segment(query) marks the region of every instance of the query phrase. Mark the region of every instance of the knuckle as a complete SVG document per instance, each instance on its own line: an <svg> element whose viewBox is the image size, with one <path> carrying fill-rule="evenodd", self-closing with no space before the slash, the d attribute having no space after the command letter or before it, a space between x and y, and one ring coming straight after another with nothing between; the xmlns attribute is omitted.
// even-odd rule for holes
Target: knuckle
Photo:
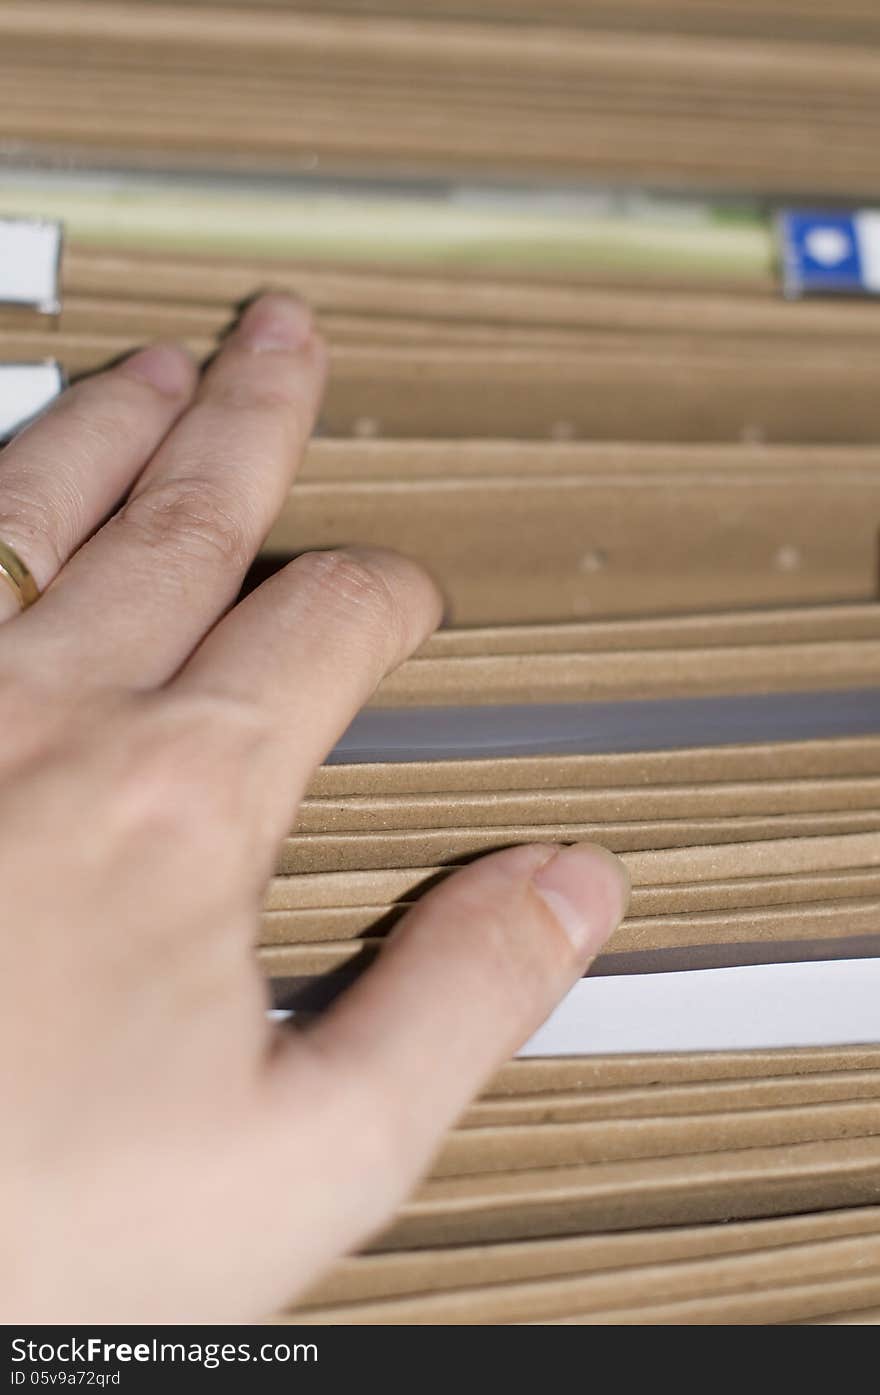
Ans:
<svg viewBox="0 0 880 1395"><path fill-rule="evenodd" d="M135 381L113 372L83 380L71 387L63 401L65 427L71 439L80 443L79 448L87 458L117 448L120 432L135 413L143 408L142 392Z"/></svg>
<svg viewBox="0 0 880 1395"><path fill-rule="evenodd" d="M294 374L278 372L278 368L255 377L252 364L246 362L235 372L227 371L236 365L225 364L223 373L211 383L191 414L194 426L203 439L216 438L224 440L227 448L252 459L256 454L268 459L287 458L301 449L312 421L311 411L303 396L303 390Z"/></svg>
<svg viewBox="0 0 880 1395"><path fill-rule="evenodd" d="M123 778L116 790L124 824L137 828L184 824L199 820L199 815L210 815L210 801L204 800L207 807L202 809L203 779L198 778L193 751L181 748L181 742L165 740L143 745L129 754ZM201 796L194 806L195 795Z"/></svg>
<svg viewBox="0 0 880 1395"><path fill-rule="evenodd" d="M65 510L64 505L48 497L40 499L29 489L9 483L4 483L0 505L0 536L20 553L22 559L44 586L59 571L65 559L66 549L72 531L76 531L79 515L73 499L69 510Z"/></svg>
<svg viewBox="0 0 880 1395"><path fill-rule="evenodd" d="M59 716L66 716L64 712L59 713L57 693L45 691L22 675L2 673L0 677L0 777L5 776L26 764L50 741L52 731L58 724ZM2 736L9 733L15 733L14 743L8 745Z"/></svg>
<svg viewBox="0 0 880 1395"><path fill-rule="evenodd" d="M256 354L249 348L243 348L233 336L224 346L205 378L197 409L243 412L253 412L271 416L309 415L312 409L312 377L301 355L283 350Z"/></svg>
<svg viewBox="0 0 880 1395"><path fill-rule="evenodd" d="M255 757L272 738L271 724L264 708L237 695L198 693L176 697L170 711L170 721L175 732L189 743L191 733L207 753L214 767L223 770L228 768L237 771Z"/></svg>
<svg viewBox="0 0 880 1395"><path fill-rule="evenodd" d="M245 511L224 500L204 480L194 478L152 485L131 499L120 516L120 525L132 531L151 547L169 549L200 562L213 561L240 569L247 566L252 556L251 531Z"/></svg>
<svg viewBox="0 0 880 1395"><path fill-rule="evenodd" d="M258 378L242 368L233 376L219 378L211 387L208 399L213 407L238 414L252 412L262 416L286 412L300 405L300 398L296 386L289 373L265 372Z"/></svg>
<svg viewBox="0 0 880 1395"><path fill-rule="evenodd" d="M242 829L243 801L248 763L268 738L265 723L258 709L234 700L186 697L163 703L157 715L149 714L126 764L121 796L131 819L137 825L147 824L186 830L191 841L207 837L213 842L225 833L238 840Z"/></svg>
<svg viewBox="0 0 880 1395"><path fill-rule="evenodd" d="M387 637L391 648L400 642L404 624L400 603L380 561L363 552L342 549L306 553L293 564L310 587L319 592L322 603L357 620L358 628Z"/></svg>

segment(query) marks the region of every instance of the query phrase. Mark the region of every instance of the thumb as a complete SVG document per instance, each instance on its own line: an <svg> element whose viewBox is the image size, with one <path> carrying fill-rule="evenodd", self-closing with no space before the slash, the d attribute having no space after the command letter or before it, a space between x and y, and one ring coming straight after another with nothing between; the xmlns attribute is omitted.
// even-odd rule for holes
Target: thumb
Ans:
<svg viewBox="0 0 880 1395"><path fill-rule="evenodd" d="M382 1162L367 1188L354 1130L350 1149L331 1153L357 1176L350 1179L367 1205L357 1214L364 1233L376 1227L426 1168L442 1135L492 1073L533 1032L583 972L626 913L630 884L624 865L611 853L595 845L530 845L508 849L471 864L430 891L403 919L371 968L314 1025L289 1044L279 1063L292 1085L318 1063L328 1109L325 1118L335 1136L346 1132L343 1120L333 1120L336 1099L350 1129L354 1121L367 1119ZM361 1237L336 1235L340 1247ZM337 1175L335 1185L344 1189L346 1179Z"/></svg>

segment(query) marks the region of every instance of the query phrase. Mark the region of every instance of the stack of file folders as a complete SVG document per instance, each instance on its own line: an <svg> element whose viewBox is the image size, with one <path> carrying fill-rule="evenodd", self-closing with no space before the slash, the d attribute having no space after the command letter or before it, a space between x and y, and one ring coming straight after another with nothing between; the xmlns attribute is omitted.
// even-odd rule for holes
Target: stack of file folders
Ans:
<svg viewBox="0 0 880 1395"><path fill-rule="evenodd" d="M876 189L880 164L875 136L880 98L880 19L868 0L831 7L777 0L742 3L524 3L509 7L486 0L442 4L350 3L157 3L141 0L6 0L0 12L0 75L5 143L15 156L68 159L72 153L89 163L261 170L392 170L408 173L593 181L777 193L863 195Z"/></svg>
<svg viewBox="0 0 880 1395"><path fill-rule="evenodd" d="M769 272L744 278L596 274L522 276L271 261L98 249L71 239L64 250L62 310L57 320L0 307L0 362L27 362L58 358L70 377L92 370L148 338L181 337L200 355L210 352L236 304L267 285L296 290L317 307L334 363L321 429L331 437L434 439L494 438L545 443L651 441L664 444L671 464L681 443L869 444L880 438L880 397L876 390L880 308L864 302L783 301ZM839 594L817 590L819 599L839 599ZM512 448L497 452L502 466Z"/></svg>
<svg viewBox="0 0 880 1395"><path fill-rule="evenodd" d="M522 841L594 839L622 854L634 883L630 914L579 988L448 1136L428 1178L366 1254L345 1261L289 1316L305 1322L459 1322L706 1323L876 1320L880 1309L880 1115L876 958L880 942L880 606L876 605L880 459L874 447L764 445L318 439L267 546L266 567L299 550L353 541L385 542L424 558L446 588L453 621L383 685L315 779L269 889L257 952L281 1005L312 1008L370 961L391 926L420 891L478 852ZM736 984L732 1027L721 987Z"/></svg>
<svg viewBox="0 0 880 1395"><path fill-rule="evenodd" d="M872 1322L880 1311L880 1044L880 788L880 396L875 389L880 306L778 301L768 282L653 285L650 279L485 277L305 264L260 266L242 260L94 250L71 241L64 254L64 306L57 319L0 311L0 360L56 358L73 377L156 335L181 337L205 355L240 300L266 282L298 289L315 303L332 349L332 381L318 436L263 551L254 580L303 550L361 542L391 546L422 559L448 596L448 625L383 685L315 778L268 889L257 950L280 1009L313 1010L370 962L396 919L424 888L479 852L523 841L595 839L623 855L634 885L630 914L579 988L444 1141L430 1176L366 1253L343 1261L282 1322Z"/></svg>

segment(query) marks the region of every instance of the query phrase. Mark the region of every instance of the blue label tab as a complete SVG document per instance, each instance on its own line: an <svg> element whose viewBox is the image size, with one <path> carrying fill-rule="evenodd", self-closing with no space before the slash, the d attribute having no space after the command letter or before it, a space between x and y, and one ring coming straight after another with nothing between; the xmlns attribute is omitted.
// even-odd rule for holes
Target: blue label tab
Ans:
<svg viewBox="0 0 880 1395"><path fill-rule="evenodd" d="M848 212L798 209L780 212L777 222L783 269L783 287L786 295L792 298L813 294L880 295L880 211L862 210Z"/></svg>

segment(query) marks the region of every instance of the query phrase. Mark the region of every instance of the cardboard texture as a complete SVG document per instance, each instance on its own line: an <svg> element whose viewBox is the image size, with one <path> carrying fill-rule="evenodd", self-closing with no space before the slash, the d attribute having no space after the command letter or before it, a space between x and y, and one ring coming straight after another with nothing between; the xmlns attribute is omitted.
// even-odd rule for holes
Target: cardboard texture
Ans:
<svg viewBox="0 0 880 1395"><path fill-rule="evenodd" d="M875 1136L880 1130L880 1104L873 1100L729 1111L693 1116L577 1122L481 1126L449 1135L433 1163L433 1178L468 1176L640 1158L723 1151L729 1147L747 1148L826 1139Z"/></svg>
<svg viewBox="0 0 880 1395"><path fill-rule="evenodd" d="M529 1094L586 1089L609 1089L628 1086L777 1078L788 1079L815 1072L880 1069L880 1044L738 1052L700 1052L581 1058L514 1060L501 1067L484 1092L486 1097L509 1099Z"/></svg>
<svg viewBox="0 0 880 1395"><path fill-rule="evenodd" d="M710 340L688 346L661 338L627 346L605 342L576 346L482 343L437 345L432 337L424 342L337 342L332 347L333 374L322 412L322 429L331 436L437 437L455 440L490 437L548 440L773 442L869 444L878 437L880 412L873 389L871 344L842 355L825 349L794 349L769 355L735 339L718 349ZM95 370L130 350L133 340L118 327L107 332L0 328L0 356L7 360L37 360L54 354L71 377ZM187 334L186 343L200 358L209 355L215 343L214 336Z"/></svg>
<svg viewBox="0 0 880 1395"><path fill-rule="evenodd" d="M812 939L854 941L880 933L880 899L848 899L839 902L797 903L781 907L760 907L748 910L639 917L630 913L595 963L609 967L616 953L723 944L768 944L776 940L789 944ZM383 935L407 909L405 905L272 913L263 914L260 925L260 944L280 945L334 941Z"/></svg>
<svg viewBox="0 0 880 1395"><path fill-rule="evenodd" d="M629 786L614 790L549 789L540 791L422 796L353 797L340 805L328 800L306 800L297 812L296 827L301 833L332 832L347 833L389 828L450 828L460 824L493 826L522 822L575 823L593 817L611 822L631 818L687 817L829 812L880 807L880 777L821 780L709 783L697 786L664 786L655 790Z"/></svg>
<svg viewBox="0 0 880 1395"><path fill-rule="evenodd" d="M529 262L527 271L498 263L494 257L476 264L456 261L451 267L435 257L414 267L401 250L378 265L332 247L322 249L320 256L289 255L275 246L270 269L279 286L303 295L321 312L354 314L374 318L390 311L412 318L463 319L467 322L533 324L560 327L592 323L580 297L583 292L625 292L628 296L658 293L661 306L671 295L719 297L723 308L747 302L757 314L772 313L779 287L772 267L760 263L728 273L719 263L676 265L652 259L623 267L590 258L573 266L550 257ZM222 249L191 250L127 243L107 245L95 229L68 242L65 255L65 288L70 295L92 299L131 301L134 283L139 297L155 302L234 306L252 294L267 272L265 259L244 246L225 256ZM809 318L810 327L831 328L847 336L854 321L835 304L817 303L809 309L794 308L794 315L824 314L819 324ZM861 326L876 317L876 306L855 310Z"/></svg>
<svg viewBox="0 0 880 1395"><path fill-rule="evenodd" d="M603 651L714 647L727 643L764 644L876 639L880 634L880 605L863 603L849 606L841 605L747 612L733 612L640 619L446 629L436 632L422 647L417 657L479 657L502 654L585 653Z"/></svg>
<svg viewBox="0 0 880 1395"><path fill-rule="evenodd" d="M416 17L384 12L348 15L249 6L206 8L152 4L46 3L36 6L9 0L0 19L8 135L29 150L64 145L89 153L93 164L152 152L156 161L293 170L305 159L319 159L323 168L360 166L416 172L476 172L507 176L813 193L852 194L877 186L877 157L870 134L878 87L873 22L827 16L793 42L791 15L779 31L766 19L703 28L654 13L653 32L642 33L632 10L621 29L615 9L592 16L563 9L549 26L531 6L513 26L499 12ZM829 122L839 139L827 141Z"/></svg>
<svg viewBox="0 0 880 1395"><path fill-rule="evenodd" d="M880 23L864 0L851 0L835 8L831 18L816 10L811 0L742 0L738 5L726 1L694 7L679 0L613 0L550 0L542 5L533 0L307 0L296 7L302 11L359 14L490 20L509 18L554 26L564 22L587 27L606 24L606 17L613 14L621 26L664 30L674 22L683 33L729 34L739 32L758 34L770 30L803 38L803 25L833 41L841 41L841 32L876 36ZM285 6L288 0L238 0L238 8ZM212 6L217 0L183 0L183 7Z"/></svg>
<svg viewBox="0 0 880 1395"><path fill-rule="evenodd" d="M393 438L502 436L529 439L577 437L610 440L826 441L869 443L878 436L878 412L869 355L855 355L847 361L825 351L745 358L739 345L727 352L663 349L643 345L629 353L504 350L342 346L333 355L334 375L322 417L327 434L345 436L361 429Z"/></svg>
<svg viewBox="0 0 880 1395"><path fill-rule="evenodd" d="M511 824L492 828L420 829L363 834L294 835L284 840L277 862L278 871L287 874L344 870L421 867L443 859L453 864L483 852L521 842L600 841L614 852L623 853L652 850L738 844L755 840L784 841L880 832L880 810L851 813L806 814L722 819L544 824Z"/></svg>
<svg viewBox="0 0 880 1395"><path fill-rule="evenodd" d="M697 587L703 609L877 599L877 520L880 480L875 452L836 453L797 467L786 450L780 459L771 451L686 455L673 465L667 448L632 454L544 446L525 459L507 461L508 477L489 472L499 457L471 443L459 457L453 486L441 454L430 463L437 473L406 482L407 458L399 454L400 477L383 481L364 478L314 482L305 476L267 539L266 551L280 557L355 540L417 555L440 581L454 626L508 625L688 611ZM465 680L467 661L442 657L442 640L430 650L432 667L410 666L386 686L389 703L439 701L445 690L458 689L471 701L509 700L517 667L514 657L471 655L472 687ZM588 655L572 646L571 657L542 652L539 672L557 662L576 690L578 668L595 675L596 693L620 693L627 660L637 665L650 695L652 666L665 663L635 636L631 651ZM725 657L669 645L666 670L677 667L683 688L688 670L710 674ZM779 631L775 681L782 685L797 667L799 645ZM856 655L824 650L828 672L843 675ZM729 663L772 665L771 655L749 654L747 643ZM553 686L538 679L533 685L535 700ZM680 691L671 675L657 693ZM827 644L857 644L836 633ZM538 663L531 650L521 663Z"/></svg>
<svg viewBox="0 0 880 1395"><path fill-rule="evenodd" d="M875 957L880 951L880 903L848 901L841 904L799 905L776 910L714 916L628 918L592 963L590 974L641 973L767 963ZM366 927L349 912L315 912L304 922L261 923L261 947L256 951L261 965L271 978L285 979L323 973L368 960L381 946L382 938L400 917L381 908L372 908Z"/></svg>
<svg viewBox="0 0 880 1395"><path fill-rule="evenodd" d="M655 915L790 904L788 903L868 897L880 889L880 868L857 871L830 872L813 875L783 874L776 877L740 878L670 886L634 886L630 903L630 915ZM412 904L419 894L451 873L448 867L407 871L334 873L274 878L267 893L265 916L294 916L324 910L359 912Z"/></svg>
<svg viewBox="0 0 880 1395"><path fill-rule="evenodd" d="M870 1206L814 1214L713 1225L659 1229L482 1245L364 1254L344 1259L305 1296L304 1308L441 1292L452 1290L585 1275L709 1257L771 1251L776 1247L787 1247L861 1236L876 1236L880 1227L880 1212Z"/></svg>
<svg viewBox="0 0 880 1395"><path fill-rule="evenodd" d="M273 281L307 296L318 312L322 329L332 343L518 348L566 351L638 351L661 343L686 350L740 346L771 362L774 350L804 356L806 334L853 357L869 352L880 334L880 318L875 307L860 305L850 314L833 305L807 302L791 307L756 295L726 296L718 292L668 291L583 285L583 279L560 287L486 279L473 287L429 275L384 274L369 269L331 274L304 262L291 266L283 261L273 268ZM162 266L84 250L66 261L67 294L54 324L72 339L84 335L172 336L185 339L213 337L226 328L229 304L250 294L263 269L250 269L250 284L245 284L246 266L203 261ZM1 305L0 326L12 329L29 326L10 306ZM129 283L111 293L124 264ZM176 299L173 273L187 276ZM82 274L78 269L83 256L90 259ZM131 294L136 276L138 296Z"/></svg>
<svg viewBox="0 0 880 1395"><path fill-rule="evenodd" d="M696 650L602 654L553 654L450 659L423 659L400 669L383 681L373 705L391 707L468 706L587 701L633 700L730 695L736 693L796 692L876 687L880 659L880 641L851 641L841 644L785 645Z"/></svg>
<svg viewBox="0 0 880 1395"><path fill-rule="evenodd" d="M527 1124L578 1122L599 1119L657 1117L668 1114L688 1115L721 1110L760 1109L766 1106L776 1108L833 1101L877 1098L880 1076L871 1071L842 1071L794 1078L721 1082L675 1086L631 1087L627 1089L596 1091L564 1091L507 1099L481 1099L467 1110L457 1125L460 1129Z"/></svg>
<svg viewBox="0 0 880 1395"><path fill-rule="evenodd" d="M332 275L307 264L273 265L273 281L307 296L319 315L322 329L332 343L401 342L460 345L477 344L582 350L592 347L646 347L654 336L694 348L701 340L732 340L766 354L771 343L786 351L802 352L804 334L820 335L851 355L869 351L880 335L876 308L862 304L846 315L838 306L805 302L789 307L759 296L640 291L572 284L562 287L485 281L471 288L449 280L365 271ZM215 267L202 261L176 267L187 279L179 300L167 299L169 274L131 260L124 266L128 283L117 297L110 294L123 258L80 250L77 258L90 257L85 275L79 275L73 252L66 260L67 295L56 324L72 336L83 334L171 335L185 339L210 337L225 329L230 304L250 293L260 273L234 263ZM0 325L13 329L27 323L3 306ZM131 298L131 279L138 276L139 298ZM84 281L89 294L70 291Z"/></svg>
<svg viewBox="0 0 880 1395"><path fill-rule="evenodd" d="M545 1321L575 1314L580 1318L608 1312L663 1305L679 1305L687 1301L717 1304L729 1295L734 1304L755 1306L754 1290L759 1287L764 1294L777 1292L784 1302L786 1288L795 1287L805 1268L818 1284L824 1280L833 1292L835 1286L854 1293L880 1292L880 1237L871 1235L821 1242L817 1245L793 1245L780 1252L769 1251L696 1260L591 1275L457 1290L453 1292L326 1309L301 1309L296 1316L306 1323L468 1323Z"/></svg>
<svg viewBox="0 0 880 1395"><path fill-rule="evenodd" d="M750 336L800 342L806 335L853 344L875 341L880 329L880 311L870 303L839 304L832 301L780 302L772 269L726 281L720 269L711 283L690 265L678 278L656 262L615 271L589 262L575 271L552 262L530 264L528 274L490 264L477 272L470 266L413 268L404 262L378 265L335 264L325 256L320 261L272 257L272 284L301 294L317 311L325 327L329 316L379 327L392 318L402 324L491 329L591 332L667 333ZM128 328L128 316L160 315L162 324L176 333L211 330L226 317L229 307L247 298L266 275L266 262L243 253L224 257L216 252L198 255L144 247L107 249L73 237L65 251L65 314L76 328L115 322Z"/></svg>
<svg viewBox="0 0 880 1395"><path fill-rule="evenodd" d="M877 1166L880 1144L874 1137L748 1148L724 1152L537 1169L426 1181L401 1209L395 1222L374 1244L374 1248L410 1248L416 1245L450 1245L658 1225L675 1225L876 1203L880 1194Z"/></svg>
<svg viewBox="0 0 880 1395"><path fill-rule="evenodd" d="M811 1320L821 1325L877 1325L880 1321L880 1307L861 1309L851 1313L838 1314L827 1317L822 1316ZM812 1321L809 1319L800 1319L799 1322L806 1323Z"/></svg>
<svg viewBox="0 0 880 1395"><path fill-rule="evenodd" d="M798 1322L821 1317L837 1304L856 1304L875 1292L879 1278L875 1271L854 1278L824 1279L817 1284L802 1283L762 1291L760 1302L756 1302L754 1290L724 1298L692 1299L677 1303L661 1303L628 1309L604 1310L601 1315L587 1316L578 1315L550 1321L597 1325L692 1325L744 1325Z"/></svg>
<svg viewBox="0 0 880 1395"><path fill-rule="evenodd" d="M854 776L880 773L880 737L860 737L760 745L752 744L643 752L555 755L466 760L427 761L386 764L325 765L315 772L310 785L311 795L336 799L360 795L491 790L505 791L563 787L599 788L641 784L647 786L694 781L819 778L826 776Z"/></svg>

